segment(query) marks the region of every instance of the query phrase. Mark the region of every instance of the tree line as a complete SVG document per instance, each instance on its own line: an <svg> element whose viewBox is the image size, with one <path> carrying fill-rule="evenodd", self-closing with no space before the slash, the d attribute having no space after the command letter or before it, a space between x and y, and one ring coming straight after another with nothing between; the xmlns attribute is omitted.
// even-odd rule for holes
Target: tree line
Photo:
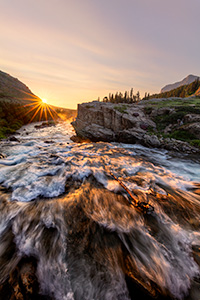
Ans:
<svg viewBox="0 0 200 300"><path fill-rule="evenodd" d="M150 95L150 93L145 92L145 94L143 98L141 98L140 93L138 90L136 94L133 93L133 88L130 89L130 91L125 91L124 93L120 92L116 92L115 94L111 93L103 98L103 102L118 103L129 103L129 104L138 102L141 100L147 100L155 98L160 98L179 97L184 98L192 95L197 91L200 86L200 80L198 79L197 79L190 84L181 86L177 88L170 91L157 94L154 94ZM98 98L98 101L100 101L100 98Z"/></svg>
<svg viewBox="0 0 200 300"><path fill-rule="evenodd" d="M145 98L145 97L142 99L146 100L156 98L164 98L175 97L179 97L183 98L188 97L192 95L197 91L200 86L200 80L198 79L197 79L191 83L187 85L184 85L170 91L164 92L162 93L149 95L149 96Z"/></svg>
<svg viewBox="0 0 200 300"><path fill-rule="evenodd" d="M138 91L135 95L133 92L133 88L131 88L130 91L125 91L124 93L120 92L116 92L115 94L111 93L109 93L109 95L104 97L103 100L103 102L120 103L129 103L129 104L138 102L142 99L140 97L140 92ZM99 97L98 100L100 100Z"/></svg>

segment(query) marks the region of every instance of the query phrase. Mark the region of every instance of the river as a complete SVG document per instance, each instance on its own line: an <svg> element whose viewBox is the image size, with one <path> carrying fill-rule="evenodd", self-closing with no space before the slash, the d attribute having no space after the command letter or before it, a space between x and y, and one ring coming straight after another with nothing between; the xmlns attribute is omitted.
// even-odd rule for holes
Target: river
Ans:
<svg viewBox="0 0 200 300"><path fill-rule="evenodd" d="M48 299L63 300L106 300L151 299L155 297L162 299L186 299L195 300L200 299L200 282L199 278L200 262L200 157L171 153L165 150L150 149L139 145L134 145L111 143L89 143L77 144L69 139L74 133L70 123L60 122L56 126L37 128L32 124L22 127L16 137L18 141L0 141L0 151L5 157L0 160L0 283L0 299L6 299L6 286L10 288L16 299L33 299L23 297L23 273L20 269L30 258L38 284L36 293ZM132 192L138 201L147 202L154 207L154 211L146 214L130 205L126 192L109 172L113 172ZM26 290L27 295L35 293L31 290Z"/></svg>

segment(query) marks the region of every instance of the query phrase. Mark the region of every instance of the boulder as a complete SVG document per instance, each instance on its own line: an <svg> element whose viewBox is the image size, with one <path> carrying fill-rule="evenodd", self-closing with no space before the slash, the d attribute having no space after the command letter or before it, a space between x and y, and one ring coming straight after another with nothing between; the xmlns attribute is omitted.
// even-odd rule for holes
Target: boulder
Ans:
<svg viewBox="0 0 200 300"><path fill-rule="evenodd" d="M184 123L192 123L199 122L200 124L200 114L189 114L185 115L183 119Z"/></svg>
<svg viewBox="0 0 200 300"><path fill-rule="evenodd" d="M194 135L197 139L200 139L200 122L195 122L197 123L193 123L182 126L182 130L183 129L189 132Z"/></svg>
<svg viewBox="0 0 200 300"><path fill-rule="evenodd" d="M20 142L15 136L11 136L10 138L9 136L9 141Z"/></svg>

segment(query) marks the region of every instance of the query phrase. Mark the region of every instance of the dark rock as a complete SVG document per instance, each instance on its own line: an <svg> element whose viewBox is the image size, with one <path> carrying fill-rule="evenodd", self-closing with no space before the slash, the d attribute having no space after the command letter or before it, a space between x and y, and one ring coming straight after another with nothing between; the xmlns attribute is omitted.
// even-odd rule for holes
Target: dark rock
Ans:
<svg viewBox="0 0 200 300"><path fill-rule="evenodd" d="M149 125L145 123L141 123L140 126L141 129L146 130L148 129Z"/></svg>
<svg viewBox="0 0 200 300"><path fill-rule="evenodd" d="M85 138L74 135L71 137L70 138L73 142L80 143L89 143L92 141L89 139Z"/></svg>
<svg viewBox="0 0 200 300"><path fill-rule="evenodd" d="M20 260L20 261L14 270L10 273L9 277L4 283L0 285L0 299L25 300L34 300L38 299L39 300L51 300L52 298L40 294L39 289L39 285L38 280L36 274L37 264L37 260L33 257L25 257Z"/></svg>
<svg viewBox="0 0 200 300"><path fill-rule="evenodd" d="M10 136L12 137L9 137L9 141L21 142L14 136Z"/></svg>
<svg viewBox="0 0 200 300"><path fill-rule="evenodd" d="M51 141L46 140L46 141L43 142L49 144L51 144L55 142L51 140L49 140Z"/></svg>
<svg viewBox="0 0 200 300"><path fill-rule="evenodd" d="M5 155L1 153L0 154L0 159L2 159L6 158L6 155Z"/></svg>
<svg viewBox="0 0 200 300"><path fill-rule="evenodd" d="M55 122L44 122L40 125L37 125L33 126L37 129L40 129L48 127L55 126Z"/></svg>
<svg viewBox="0 0 200 300"><path fill-rule="evenodd" d="M132 116L137 117L139 116L139 113L133 113Z"/></svg>

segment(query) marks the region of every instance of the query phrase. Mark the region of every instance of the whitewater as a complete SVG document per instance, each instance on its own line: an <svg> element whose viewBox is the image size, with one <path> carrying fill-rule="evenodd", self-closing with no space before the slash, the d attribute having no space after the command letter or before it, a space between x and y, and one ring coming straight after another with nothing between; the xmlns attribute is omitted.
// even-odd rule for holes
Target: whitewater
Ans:
<svg viewBox="0 0 200 300"><path fill-rule="evenodd" d="M66 300L98 300L123 300L144 298L149 299L156 297L160 299L186 299L195 300L200 299L200 162L199 156L174 153L159 149L152 149L137 145L113 143L74 143L69 138L75 133L69 122L59 122L54 126L41 128L33 123L21 128L16 136L18 141L4 140L0 142L0 153L3 154L0 163L0 285L3 286L9 282L11 276L25 259L33 258L35 262L35 273L39 286L38 294L45 295L45 299ZM110 171L117 176L135 196L140 201L150 203L154 208L153 212L145 214L129 204L127 193L111 175Z"/></svg>

